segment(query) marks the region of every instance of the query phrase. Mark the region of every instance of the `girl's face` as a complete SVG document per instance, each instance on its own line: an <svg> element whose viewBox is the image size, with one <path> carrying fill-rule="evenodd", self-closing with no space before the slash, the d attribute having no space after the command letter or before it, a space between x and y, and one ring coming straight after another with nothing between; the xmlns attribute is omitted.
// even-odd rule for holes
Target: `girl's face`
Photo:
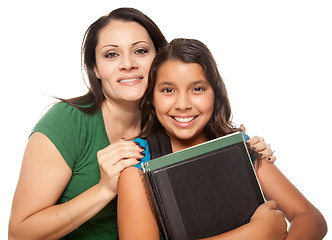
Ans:
<svg viewBox="0 0 332 240"><path fill-rule="evenodd" d="M204 128L207 124L212 116L214 104L214 91L206 78L200 65L195 63L185 63L179 60L170 60L162 64L157 73L156 84L154 89L153 98L155 108L157 117L160 122L164 127L172 142L173 149L174 151L174 142L183 145L181 146L195 145L206 141L207 139L204 132Z"/></svg>
<svg viewBox="0 0 332 240"><path fill-rule="evenodd" d="M101 79L103 92L106 98L107 99L113 102L130 101L139 101L142 97L147 86L147 82L148 74L152 61L156 54L153 42L152 42L146 29L136 22L126 22L113 20L99 32L98 39L99 39L95 50L96 61L96 65L94 69L96 76Z"/></svg>

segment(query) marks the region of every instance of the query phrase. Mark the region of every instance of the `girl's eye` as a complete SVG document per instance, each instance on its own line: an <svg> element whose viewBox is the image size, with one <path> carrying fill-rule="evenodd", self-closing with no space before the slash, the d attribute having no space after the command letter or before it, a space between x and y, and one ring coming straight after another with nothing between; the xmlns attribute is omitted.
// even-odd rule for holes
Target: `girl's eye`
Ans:
<svg viewBox="0 0 332 240"><path fill-rule="evenodd" d="M164 90L163 88L161 92L167 93L171 93L175 91L174 90L170 88L164 88Z"/></svg>
<svg viewBox="0 0 332 240"><path fill-rule="evenodd" d="M196 87L192 90L195 92L200 92L205 90L205 88L203 87Z"/></svg>
<svg viewBox="0 0 332 240"><path fill-rule="evenodd" d="M105 57L108 58L114 58L120 55L114 52L110 52L106 54Z"/></svg>
<svg viewBox="0 0 332 240"><path fill-rule="evenodd" d="M148 53L148 50L144 49L139 49L135 51L135 54L142 55Z"/></svg>

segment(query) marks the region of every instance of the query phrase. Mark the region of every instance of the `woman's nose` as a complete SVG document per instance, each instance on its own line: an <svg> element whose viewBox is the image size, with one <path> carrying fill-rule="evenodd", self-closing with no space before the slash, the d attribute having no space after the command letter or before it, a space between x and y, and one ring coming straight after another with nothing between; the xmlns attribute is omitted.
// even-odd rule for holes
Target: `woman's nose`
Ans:
<svg viewBox="0 0 332 240"><path fill-rule="evenodd" d="M126 54L122 55L122 60L120 64L120 70L129 70L136 69L138 67L134 56L130 54Z"/></svg>

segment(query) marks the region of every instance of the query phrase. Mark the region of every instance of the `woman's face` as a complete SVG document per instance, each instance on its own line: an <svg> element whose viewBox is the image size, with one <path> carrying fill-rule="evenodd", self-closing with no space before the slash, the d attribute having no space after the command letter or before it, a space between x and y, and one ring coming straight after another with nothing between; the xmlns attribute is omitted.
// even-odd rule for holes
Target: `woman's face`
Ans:
<svg viewBox="0 0 332 240"><path fill-rule="evenodd" d="M206 78L200 65L195 63L187 63L177 60L168 60L160 67L157 73L156 83L153 94L153 100L157 117L160 122L164 127L172 142L175 142L187 145L195 145L203 142L207 140L204 129L211 118L213 112L214 102L214 91Z"/></svg>
<svg viewBox="0 0 332 240"><path fill-rule="evenodd" d="M146 89L149 70L156 53L153 42L152 42L146 29L136 22L128 22L113 20L99 32L97 45L95 50L96 60L96 65L94 69L96 76L101 79L103 92L107 100L114 102L133 101L139 101L142 97Z"/></svg>

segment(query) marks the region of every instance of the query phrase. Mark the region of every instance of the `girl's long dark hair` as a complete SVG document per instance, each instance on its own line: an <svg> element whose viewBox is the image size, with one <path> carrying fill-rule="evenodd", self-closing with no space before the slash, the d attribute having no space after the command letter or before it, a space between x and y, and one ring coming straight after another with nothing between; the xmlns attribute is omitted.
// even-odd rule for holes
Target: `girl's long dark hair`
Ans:
<svg viewBox="0 0 332 240"><path fill-rule="evenodd" d="M138 10L131 8L120 8L111 12L107 15L101 17L90 26L85 33L82 44L81 49L82 68L84 69L88 77L89 83L88 91L85 95L69 99L65 99L57 98L68 103L82 111L88 113L94 112L99 109L105 97L102 91L102 85L100 79L95 75L94 68L96 64L95 49L98 43L99 31L109 24L110 21L117 20L128 22L136 22L146 29L154 45L156 52L158 52L160 48L167 44L167 40L166 39L156 24L147 16Z"/></svg>
<svg viewBox="0 0 332 240"><path fill-rule="evenodd" d="M231 117L232 117L231 109L225 85L220 75L214 58L208 48L200 41L192 39L174 39L173 41L159 51L153 62L149 73L148 86L140 105L142 112L142 130L140 137L144 138L154 133L159 130L163 129L157 118L153 104L153 93L156 81L157 73L162 64L169 60L179 60L185 63L196 63L203 67L204 74L215 92L214 109L212 116L205 129L205 133L208 138L211 139L229 134L238 130L232 125Z"/></svg>
<svg viewBox="0 0 332 240"><path fill-rule="evenodd" d="M160 50L153 61L150 69L147 89L140 103L140 107L142 114L142 131L138 137L145 138L163 129L156 115L153 103L153 93L159 68L168 60L179 60L185 63L198 63L203 69L204 74L215 93L214 108L211 118L204 130L206 135L210 140L219 137L224 136L239 131L232 123L232 115L231 108L225 84L220 74L214 58L207 46L198 40L192 39L175 39Z"/></svg>

